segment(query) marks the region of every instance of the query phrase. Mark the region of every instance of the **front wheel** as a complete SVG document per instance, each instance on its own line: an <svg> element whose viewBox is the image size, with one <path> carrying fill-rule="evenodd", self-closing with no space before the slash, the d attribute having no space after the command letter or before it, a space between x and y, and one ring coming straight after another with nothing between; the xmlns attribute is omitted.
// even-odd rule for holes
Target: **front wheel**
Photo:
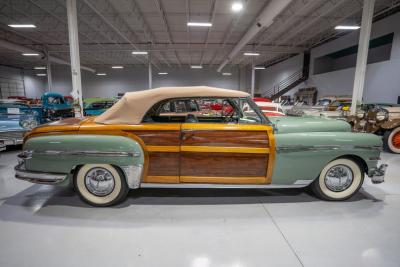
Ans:
<svg viewBox="0 0 400 267"><path fill-rule="evenodd" d="M85 164L77 172L74 178L74 186L80 197L83 200L89 204L95 206L110 206L116 204L121 201L124 200L129 190L123 174L122 172L111 165L107 164Z"/></svg>
<svg viewBox="0 0 400 267"><path fill-rule="evenodd" d="M400 154L400 126L389 131L387 131L384 133L383 140L383 145L386 150L391 152L393 153Z"/></svg>
<svg viewBox="0 0 400 267"><path fill-rule="evenodd" d="M364 173L358 163L353 160L345 158L341 158L332 161L325 166L321 172L318 178L312 183L311 187L314 193L320 198L326 200L345 200L351 197L358 192L363 183L364 177Z"/></svg>

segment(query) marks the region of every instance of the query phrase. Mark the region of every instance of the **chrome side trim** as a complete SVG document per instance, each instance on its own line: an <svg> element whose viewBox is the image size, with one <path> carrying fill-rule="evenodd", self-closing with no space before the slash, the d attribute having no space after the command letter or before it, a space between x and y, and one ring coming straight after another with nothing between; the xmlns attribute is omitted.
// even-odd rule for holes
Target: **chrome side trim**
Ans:
<svg viewBox="0 0 400 267"><path fill-rule="evenodd" d="M109 151L72 151L52 150L46 150L42 151L24 151L17 156L20 158L27 159L31 158L34 155L62 155L85 156L89 156L110 157L138 157L142 154L139 152L131 152Z"/></svg>
<svg viewBox="0 0 400 267"><path fill-rule="evenodd" d="M68 174L54 173L37 172L27 171L24 169L24 165L25 164L21 163L15 167L15 178L23 180L34 183L45 184L54 185L52 184L57 184L62 182L66 179Z"/></svg>
<svg viewBox="0 0 400 267"><path fill-rule="evenodd" d="M151 183L141 183L140 186L142 188L182 188L191 189L189 188L198 189L262 189L297 188L302 188L308 186L303 184L281 185L271 184L267 185L245 184L205 184L185 183L173 184Z"/></svg>
<svg viewBox="0 0 400 267"><path fill-rule="evenodd" d="M122 166L121 167L124 172L128 186L131 189L135 189L140 187L140 183L143 169L143 165L139 164L140 165L136 165Z"/></svg>
<svg viewBox="0 0 400 267"><path fill-rule="evenodd" d="M328 150L343 150L356 149L354 150L360 149L371 150L382 151L382 149L380 146L348 145L315 145L311 146L299 145L295 145L291 146L285 146L277 147L276 150L278 153L293 152L311 151Z"/></svg>

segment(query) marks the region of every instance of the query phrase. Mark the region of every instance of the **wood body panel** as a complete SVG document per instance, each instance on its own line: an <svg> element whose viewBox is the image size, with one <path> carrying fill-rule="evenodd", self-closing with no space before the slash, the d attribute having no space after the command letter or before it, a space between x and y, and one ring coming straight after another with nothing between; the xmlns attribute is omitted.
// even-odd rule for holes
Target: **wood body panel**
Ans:
<svg viewBox="0 0 400 267"><path fill-rule="evenodd" d="M179 146L180 142L180 131L151 131L147 130L145 131L131 131L137 136L142 139L146 146Z"/></svg>
<svg viewBox="0 0 400 267"><path fill-rule="evenodd" d="M149 155L149 164L147 176L179 176L179 153L161 152L150 152Z"/></svg>
<svg viewBox="0 0 400 267"><path fill-rule="evenodd" d="M265 132L261 131L235 131L233 136L232 131L216 130L204 130L202 131L182 131L182 137L184 140L184 146L208 146L231 147L261 147L263 148L268 147L268 137Z"/></svg>
<svg viewBox="0 0 400 267"><path fill-rule="evenodd" d="M200 176L223 177L264 177L265 180L267 170L266 165L268 158L268 154L258 154L236 153L213 153L181 152L181 161L180 176Z"/></svg>

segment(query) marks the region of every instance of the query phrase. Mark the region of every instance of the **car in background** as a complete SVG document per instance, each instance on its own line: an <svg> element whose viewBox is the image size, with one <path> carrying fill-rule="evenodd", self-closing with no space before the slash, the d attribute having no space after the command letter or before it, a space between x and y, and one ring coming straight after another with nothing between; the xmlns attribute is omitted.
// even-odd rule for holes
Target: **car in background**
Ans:
<svg viewBox="0 0 400 267"><path fill-rule="evenodd" d="M115 99L109 98L100 98L96 97L98 98L88 98L84 99L83 103L84 113L85 116L97 116L101 114L105 111L112 106L113 106L116 101Z"/></svg>
<svg viewBox="0 0 400 267"><path fill-rule="evenodd" d="M7 99L3 100L0 100L0 151L5 149L8 145L17 145L22 144L24 134L34 128L40 124L40 120L39 113L33 109L23 101L19 100L11 99Z"/></svg>
<svg viewBox="0 0 400 267"><path fill-rule="evenodd" d="M281 105L279 103L275 103L270 100L270 99L258 97L257 98L253 98L253 100L256 104L261 110L265 116L269 117L274 116L284 116L286 115L283 110Z"/></svg>
<svg viewBox="0 0 400 267"><path fill-rule="evenodd" d="M64 96L58 93L52 92L48 92L43 94L41 98L41 104L33 107L38 112L41 117L41 123L58 120L63 118L74 117L74 113L72 104L67 101Z"/></svg>
<svg viewBox="0 0 400 267"><path fill-rule="evenodd" d="M362 105L360 109L356 111L356 115L350 115L346 117L352 127L353 131L358 132L373 133L383 137L383 147L388 151L393 153L400 154L400 105L395 104L375 103Z"/></svg>

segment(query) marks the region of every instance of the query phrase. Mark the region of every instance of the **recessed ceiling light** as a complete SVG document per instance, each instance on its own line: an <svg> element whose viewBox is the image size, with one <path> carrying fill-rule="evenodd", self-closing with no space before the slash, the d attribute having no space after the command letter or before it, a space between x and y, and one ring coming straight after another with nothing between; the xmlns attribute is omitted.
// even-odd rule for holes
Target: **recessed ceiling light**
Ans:
<svg viewBox="0 0 400 267"><path fill-rule="evenodd" d="M43 66L37 66L39 67L34 67L35 70L44 70L47 68Z"/></svg>
<svg viewBox="0 0 400 267"><path fill-rule="evenodd" d="M8 24L9 27L16 28L36 28L36 26L32 24Z"/></svg>
<svg viewBox="0 0 400 267"><path fill-rule="evenodd" d="M96 73L97 76L106 76L108 74L104 73Z"/></svg>
<svg viewBox="0 0 400 267"><path fill-rule="evenodd" d="M339 25L334 28L337 30L355 30L360 29L360 26L349 26L343 25Z"/></svg>
<svg viewBox="0 0 400 267"><path fill-rule="evenodd" d="M158 75L167 75L169 73L165 72L159 72Z"/></svg>
<svg viewBox="0 0 400 267"><path fill-rule="evenodd" d="M267 68L263 66L257 66L253 68L256 70L264 70Z"/></svg>
<svg viewBox="0 0 400 267"><path fill-rule="evenodd" d="M231 7L232 11L235 12L240 12L243 8L243 4L240 2L234 2Z"/></svg>
<svg viewBox="0 0 400 267"><path fill-rule="evenodd" d="M125 67L121 66L112 66L112 69L122 69Z"/></svg>
<svg viewBox="0 0 400 267"><path fill-rule="evenodd" d="M248 56L258 56L261 54L254 52L244 52L243 55Z"/></svg>
<svg viewBox="0 0 400 267"><path fill-rule="evenodd" d="M35 75L39 76L46 76L46 74L44 73L39 73Z"/></svg>
<svg viewBox="0 0 400 267"><path fill-rule="evenodd" d="M201 69L204 68L200 65L191 65L191 68L194 69Z"/></svg>
<svg viewBox="0 0 400 267"><path fill-rule="evenodd" d="M225 72L223 73L222 74L222 75L226 76L230 76L233 74L229 72Z"/></svg>
<svg viewBox="0 0 400 267"><path fill-rule="evenodd" d="M24 53L21 55L26 56L39 56L39 54L37 53Z"/></svg>
<svg viewBox="0 0 400 267"><path fill-rule="evenodd" d="M187 26L194 27L211 27L212 25L212 23L208 22L189 22L188 21Z"/></svg>
<svg viewBox="0 0 400 267"><path fill-rule="evenodd" d="M135 55L146 55L149 53L146 51L133 51L132 54Z"/></svg>

